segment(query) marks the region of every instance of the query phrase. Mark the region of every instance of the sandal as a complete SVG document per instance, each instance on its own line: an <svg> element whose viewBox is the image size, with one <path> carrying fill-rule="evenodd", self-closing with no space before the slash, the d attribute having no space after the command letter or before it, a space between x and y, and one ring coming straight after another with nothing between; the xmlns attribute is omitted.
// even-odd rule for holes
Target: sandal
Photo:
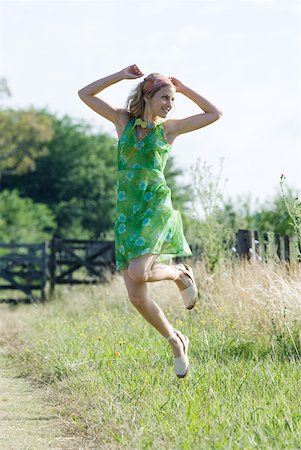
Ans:
<svg viewBox="0 0 301 450"><path fill-rule="evenodd" d="M180 293L184 302L185 307L189 310L193 308L195 305L198 293L194 277L192 268L187 264L181 264L183 263L175 265L175 267L183 272L190 279L191 283L191 285L186 288L182 290L180 290Z"/></svg>
<svg viewBox="0 0 301 450"><path fill-rule="evenodd" d="M169 341L174 338L179 338L183 346L183 354L179 357L174 357L174 370L176 374L179 378L183 378L187 375L189 368L189 362L187 354L188 350L189 342L189 338L177 330L174 330L173 334L166 338Z"/></svg>

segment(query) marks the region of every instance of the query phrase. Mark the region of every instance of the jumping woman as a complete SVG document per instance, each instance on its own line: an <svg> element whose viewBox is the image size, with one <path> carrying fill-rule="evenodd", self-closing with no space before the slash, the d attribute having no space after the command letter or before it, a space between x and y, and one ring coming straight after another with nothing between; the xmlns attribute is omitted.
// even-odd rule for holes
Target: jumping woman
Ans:
<svg viewBox="0 0 301 450"><path fill-rule="evenodd" d="M160 308L149 296L147 282L170 280L175 281L186 308L193 309L197 296L197 289L192 269L188 264L170 264L171 258L179 256L190 256L192 253L184 235L180 212L173 208L170 189L165 182L164 169L173 143L177 136L207 126L221 117L222 112L204 98L175 78L153 73L145 77L130 93L125 108L118 108L110 105L95 95L121 80L140 78L144 75L137 65L131 65L118 72L91 83L77 92L80 98L92 109L115 125L118 137L118 164L117 199L115 229L116 268L122 272L130 301L144 318L170 343L174 356L174 369L177 376L181 378L186 376L189 368L188 351L189 339L179 331L174 329ZM173 106L176 92L186 96L200 107L203 112L183 119L165 119Z"/></svg>

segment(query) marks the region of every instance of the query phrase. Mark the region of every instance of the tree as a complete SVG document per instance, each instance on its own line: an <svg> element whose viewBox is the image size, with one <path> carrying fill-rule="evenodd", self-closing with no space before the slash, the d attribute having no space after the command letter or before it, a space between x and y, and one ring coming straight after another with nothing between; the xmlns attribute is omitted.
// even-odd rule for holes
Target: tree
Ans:
<svg viewBox="0 0 301 450"><path fill-rule="evenodd" d="M0 110L0 184L1 182L1 176L13 173L24 173L35 168L35 160L37 157L47 153L47 143L52 137L52 130L50 120L43 114L38 113L32 108L28 110L1 109ZM0 80L0 100L11 95L6 78L1 77Z"/></svg>
<svg viewBox="0 0 301 450"><path fill-rule="evenodd" d="M8 188L18 187L22 196L30 196L35 202L46 203L54 214L57 221L57 227L56 234L61 237L70 238L97 238L111 226L114 210L115 172L115 140L103 134L94 135L89 133L89 125L76 123L70 117L66 116L60 119L48 112L42 111L41 113L51 124L53 134L51 140L48 144L48 153L35 158L35 171L4 178L3 183Z"/></svg>
<svg viewBox="0 0 301 450"><path fill-rule="evenodd" d="M6 242L4 243L15 242L32 243L39 242L50 239L56 224L55 223L55 219L53 214L46 205L35 203L29 198L21 198L18 191L15 189L11 191L3 190L0 194L0 242Z"/></svg>
<svg viewBox="0 0 301 450"><path fill-rule="evenodd" d="M47 154L47 143L53 138L51 123L48 117L41 113L37 113L34 109L24 110L18 110L9 109L0 111L0 177L9 174L19 174L34 170L36 158Z"/></svg>
<svg viewBox="0 0 301 450"><path fill-rule="evenodd" d="M229 198L225 203L224 210L225 220L229 221L232 229L245 229L256 230L260 232L273 232L278 234L291 236L294 234L294 230L290 222L290 217L285 205L285 202L280 193L281 192L277 192L272 199L266 200L260 204L259 202L256 209L253 213L250 208L251 200L250 195L245 198L238 197L235 203ZM294 190L292 188L288 188L287 197L289 199L295 198Z"/></svg>
<svg viewBox="0 0 301 450"><path fill-rule="evenodd" d="M11 96L11 93L8 84L7 79L3 77L1 77L0 80L0 99Z"/></svg>
<svg viewBox="0 0 301 450"><path fill-rule="evenodd" d="M92 131L92 127L84 122L78 122L67 115L60 119L46 111L41 111L50 120L53 133L52 138L47 145L47 154L38 156L35 160L35 170L30 172L8 175L3 178L3 186L9 189L18 188L22 196L30 197L36 202L47 204L55 215L57 224L56 235L66 238L114 238L113 228L115 219L117 188L117 144L116 139L100 131ZM177 188L175 177L181 174L181 170L174 168L171 157L166 166L166 177L173 193L174 208L185 209L184 203L190 198L188 189Z"/></svg>

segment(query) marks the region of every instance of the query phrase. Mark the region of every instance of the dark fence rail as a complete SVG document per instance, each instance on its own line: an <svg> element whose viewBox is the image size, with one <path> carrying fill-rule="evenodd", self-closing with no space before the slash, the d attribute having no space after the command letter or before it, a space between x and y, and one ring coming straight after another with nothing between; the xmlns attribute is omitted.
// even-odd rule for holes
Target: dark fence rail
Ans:
<svg viewBox="0 0 301 450"><path fill-rule="evenodd" d="M0 290L7 291L15 293L17 291L25 294L25 298L18 299L10 297L3 299L0 298L0 301L15 303L18 301L32 302L45 300L45 289L47 277L47 263L46 242L39 244L20 244L12 243L8 244L0 243Z"/></svg>
<svg viewBox="0 0 301 450"><path fill-rule="evenodd" d="M12 295L0 297L0 302L14 303L21 302L31 303L45 300L45 292L46 282L49 281L51 296L57 284L93 284L105 281L108 269L112 274L116 270L115 257L115 241L77 240L64 240L56 238L48 243L34 244L0 244L0 289L5 295L9 290L15 297L17 293L23 293L23 297L12 298ZM236 247L232 250L238 257L250 260L256 259L265 261L269 259L283 260L289 262L300 262L301 249L300 242L296 236L291 237L270 233L258 233L258 231L240 230L236 233ZM201 247L195 243L191 248L194 260L201 259ZM184 259L176 258L176 261Z"/></svg>
<svg viewBox="0 0 301 450"><path fill-rule="evenodd" d="M266 232L260 233L255 230L241 230L236 233L236 249L237 253L240 257L244 257L249 260L254 259L265 261L271 259L285 261L289 263L300 262L301 248L300 241L297 236L284 236L271 232Z"/></svg>
<svg viewBox="0 0 301 450"><path fill-rule="evenodd" d="M109 268L112 272L116 270L115 259L115 245L114 241L78 240L70 240L54 239L51 241L50 262L49 267L51 291L53 291L56 284L91 284L105 281L104 268Z"/></svg>

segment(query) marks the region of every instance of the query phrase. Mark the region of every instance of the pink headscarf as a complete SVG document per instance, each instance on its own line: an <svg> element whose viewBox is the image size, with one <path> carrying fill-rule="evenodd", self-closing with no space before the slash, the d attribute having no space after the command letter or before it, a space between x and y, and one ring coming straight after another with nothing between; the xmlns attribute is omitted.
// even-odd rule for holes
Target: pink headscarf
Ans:
<svg viewBox="0 0 301 450"><path fill-rule="evenodd" d="M170 79L169 78L162 75L155 75L154 77L146 81L143 87L143 93L146 94L150 93L153 90L158 87L166 85L166 84L171 86L174 87L174 85Z"/></svg>

